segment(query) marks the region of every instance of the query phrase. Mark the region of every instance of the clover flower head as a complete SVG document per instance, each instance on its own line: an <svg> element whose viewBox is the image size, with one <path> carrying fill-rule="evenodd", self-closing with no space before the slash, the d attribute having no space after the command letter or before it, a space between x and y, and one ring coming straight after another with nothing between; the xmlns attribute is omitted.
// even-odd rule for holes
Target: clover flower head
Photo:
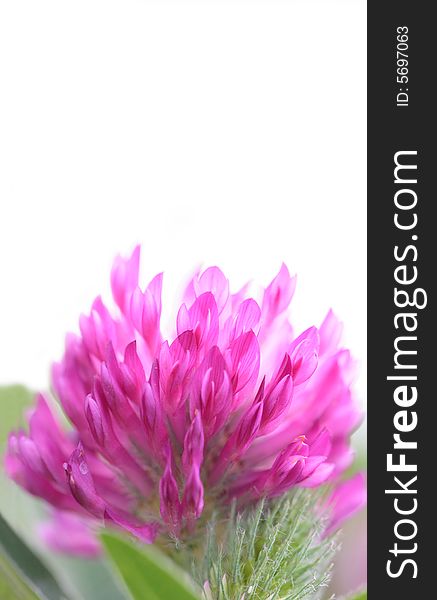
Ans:
<svg viewBox="0 0 437 600"><path fill-rule="evenodd" d="M215 266L195 274L186 287L170 336L164 340L161 328L161 273L144 289L139 286L139 246L128 259L116 258L110 277L115 307L108 309L99 296L93 303L89 314L79 317L80 335L67 334L64 358L52 368L52 387L72 428L61 427L48 398L40 393L29 419L29 430L10 434L5 466L9 475L28 492L47 501L53 508L56 527L63 523L64 542L46 524L43 535L59 549L94 555L97 547L90 534L102 524L114 525L149 543L159 534L184 539L218 507L226 507L234 497L242 507L262 498L274 498L297 486L312 487L337 480L351 462L350 436L362 417L350 390L355 367L348 351L340 347L341 324L330 310L320 328L312 327L296 336L287 316L296 283L284 264L258 300L247 295L247 286L232 294L226 276ZM343 512L348 514L363 501L362 481L354 480L354 506L349 502ZM342 520L341 487L332 502L341 509L335 516L335 525Z"/></svg>

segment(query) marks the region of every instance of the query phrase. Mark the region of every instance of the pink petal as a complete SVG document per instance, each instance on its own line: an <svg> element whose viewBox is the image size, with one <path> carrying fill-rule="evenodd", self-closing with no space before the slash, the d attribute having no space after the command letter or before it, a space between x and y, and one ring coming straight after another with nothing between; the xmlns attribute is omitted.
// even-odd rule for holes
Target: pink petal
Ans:
<svg viewBox="0 0 437 600"><path fill-rule="evenodd" d="M292 401L293 389L293 380L291 375L286 375L271 389L267 392L263 401L263 412L262 421L260 429L262 434L264 435L272 431L278 425L278 420L287 409Z"/></svg>
<svg viewBox="0 0 437 600"><path fill-rule="evenodd" d="M285 264L282 264L279 272L266 289L264 295L262 306L262 317L264 325L268 325L288 307L293 296L296 284L296 277L290 277L289 272Z"/></svg>
<svg viewBox="0 0 437 600"><path fill-rule="evenodd" d="M214 297L211 292L206 292L199 296L188 311L184 304L180 309L177 318L177 330L179 335L188 330L193 331L198 346L211 347L217 343L219 327L218 312L217 305Z"/></svg>
<svg viewBox="0 0 437 600"><path fill-rule="evenodd" d="M311 441L310 446L310 455L315 456L319 455L328 456L330 453L332 447L332 443L330 431L325 428L323 428L315 438Z"/></svg>
<svg viewBox="0 0 437 600"><path fill-rule="evenodd" d="M219 314L222 312L229 298L229 283L221 270L217 267L209 267L202 273L198 279L196 277L193 281L193 285L197 297L206 292L211 292L215 299Z"/></svg>
<svg viewBox="0 0 437 600"><path fill-rule="evenodd" d="M182 464L185 475L187 476L193 464L199 465L203 462L204 442L204 435L202 422L200 412L196 410L189 428L185 436L182 458Z"/></svg>
<svg viewBox="0 0 437 600"><path fill-rule="evenodd" d="M170 446L168 444L167 451L167 460L164 473L159 483L160 505L160 512L163 519L170 527L174 532L178 532L181 524L182 508L179 498L178 486L172 472L172 455Z"/></svg>
<svg viewBox="0 0 437 600"><path fill-rule="evenodd" d="M305 478L301 482L299 485L302 487L310 488L319 486L328 481L332 474L334 470L335 464L326 462L326 457L313 457L312 460L313 462L309 466L308 471L302 474ZM320 460L320 464L313 469L314 465ZM305 474L309 472L309 475Z"/></svg>
<svg viewBox="0 0 437 600"><path fill-rule="evenodd" d="M40 524L38 528L39 535L49 548L56 552L90 558L98 557L102 551L100 544L97 539L93 530L87 521L71 513L55 511L52 520Z"/></svg>
<svg viewBox="0 0 437 600"><path fill-rule="evenodd" d="M150 353L153 357L161 340L160 324L161 308L162 272L153 279L143 293L138 286L134 291L131 297L130 308L130 315L133 323L136 329L142 336L146 343Z"/></svg>
<svg viewBox="0 0 437 600"><path fill-rule="evenodd" d="M111 273L111 286L114 299L117 304L122 311L126 311L128 304L128 300L138 284L140 253L140 245L135 247L130 259L125 259L119 256L115 259Z"/></svg>
<svg viewBox="0 0 437 600"><path fill-rule="evenodd" d="M236 338L231 344L228 353L229 364L234 396L236 396L244 390L244 395L243 399L252 391L258 377L260 361L260 351L258 341L253 331L249 331Z"/></svg>
<svg viewBox="0 0 437 600"><path fill-rule="evenodd" d="M129 532L143 542L149 544L154 542L158 532L159 527L157 523L141 523L130 517L118 514L117 512L107 509L104 514L105 523L114 524L124 530Z"/></svg>
<svg viewBox="0 0 437 600"><path fill-rule="evenodd" d="M324 355L330 353L335 352L337 348L341 338L343 327L342 323L337 318L333 311L329 310L324 320L319 329L320 343L319 354Z"/></svg>
<svg viewBox="0 0 437 600"><path fill-rule="evenodd" d="M241 303L234 317L231 317L232 321L231 339L234 339L249 331L256 331L261 317L261 310L256 301L252 298L249 298Z"/></svg>
<svg viewBox="0 0 437 600"><path fill-rule="evenodd" d="M289 349L289 353L291 361L293 378L295 385L299 385L311 377L317 367L318 361L319 338L317 328L311 327L294 340Z"/></svg>
<svg viewBox="0 0 437 600"><path fill-rule="evenodd" d="M72 494L79 504L94 516L99 518L103 517L105 509L105 503L98 495L95 488L94 482L87 463L82 445L80 443L70 457L69 461L64 466L69 486Z"/></svg>
<svg viewBox="0 0 437 600"><path fill-rule="evenodd" d="M336 529L348 518L357 512L365 506L367 498L365 479L363 473L357 473L355 476L348 480L339 484L334 491L328 501L327 505L332 512L330 522L325 532L325 536L330 534Z"/></svg>
<svg viewBox="0 0 437 600"><path fill-rule="evenodd" d="M184 516L190 520L199 518L202 513L204 505L204 492L203 485L200 478L199 467L198 465L194 464L191 468L185 485L182 506Z"/></svg>

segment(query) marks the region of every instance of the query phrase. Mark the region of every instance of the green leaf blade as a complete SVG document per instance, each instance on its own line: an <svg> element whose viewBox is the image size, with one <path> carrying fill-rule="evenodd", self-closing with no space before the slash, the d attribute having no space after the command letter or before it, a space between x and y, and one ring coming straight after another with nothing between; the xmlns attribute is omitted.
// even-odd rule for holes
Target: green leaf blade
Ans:
<svg viewBox="0 0 437 600"><path fill-rule="evenodd" d="M10 385L0 387L0 453L2 454L5 448L8 434L11 430L15 430L24 425L24 412L31 404L33 399L34 393L22 385Z"/></svg>
<svg viewBox="0 0 437 600"><path fill-rule="evenodd" d="M348 600L367 600L367 591L363 591L361 592L356 594L348 598Z"/></svg>
<svg viewBox="0 0 437 600"><path fill-rule="evenodd" d="M23 591L23 598L40 598L44 600L65 600L66 596L57 582L47 568L41 561L23 541L18 536L0 514L0 564L4 581L9 581L15 577L23 584L23 589L28 588L33 591L34 595L27 596Z"/></svg>
<svg viewBox="0 0 437 600"><path fill-rule="evenodd" d="M41 600L39 598L13 566L1 552L0 555L0 598L3 600Z"/></svg>
<svg viewBox="0 0 437 600"><path fill-rule="evenodd" d="M180 568L173 564L153 547L144 547L140 549L129 542L108 532L104 532L100 537L107 553L119 572L134 600L175 600L199 600L199 597L186 581L187 576Z"/></svg>

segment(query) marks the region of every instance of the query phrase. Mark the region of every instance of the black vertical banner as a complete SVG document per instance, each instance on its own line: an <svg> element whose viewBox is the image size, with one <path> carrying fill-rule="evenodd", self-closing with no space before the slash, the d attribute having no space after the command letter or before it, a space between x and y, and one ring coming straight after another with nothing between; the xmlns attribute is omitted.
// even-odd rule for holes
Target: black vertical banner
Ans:
<svg viewBox="0 0 437 600"><path fill-rule="evenodd" d="M436 393L430 380L437 371L437 353L434 340L437 331L434 307L437 254L437 194L431 183L437 169L434 145L437 134L435 111L436 67L434 3L428 1L374 0L368 3L368 294L369 320L368 351L368 443L369 469L368 509L368 593L370 599L434 598L436 568L435 546L437 538L437 431L435 415Z"/></svg>

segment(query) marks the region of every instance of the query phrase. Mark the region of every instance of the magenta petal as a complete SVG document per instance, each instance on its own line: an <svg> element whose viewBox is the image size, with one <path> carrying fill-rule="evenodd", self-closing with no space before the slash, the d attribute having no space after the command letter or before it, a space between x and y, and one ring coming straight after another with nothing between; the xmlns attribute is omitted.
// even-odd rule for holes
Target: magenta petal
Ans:
<svg viewBox="0 0 437 600"><path fill-rule="evenodd" d="M260 352L258 340L253 331L247 331L231 342L229 352L229 358L231 377L234 394L236 395L246 388L245 395L253 389L258 377L260 361Z"/></svg>
<svg viewBox="0 0 437 600"><path fill-rule="evenodd" d="M129 296L138 285L139 266L140 256L140 246L137 246L129 259L125 259L119 256L115 259L111 274L111 286L114 299L121 310L126 310L127 305L126 301Z"/></svg>
<svg viewBox="0 0 437 600"><path fill-rule="evenodd" d="M116 325L108 310L104 305L100 297L97 297L94 302L89 316L81 315L79 322L80 329L84 345L87 351L101 361L105 357L106 347L110 340L116 341Z"/></svg>
<svg viewBox="0 0 437 600"><path fill-rule="evenodd" d="M9 433L7 450L5 458L5 469L8 476L30 493L43 499L50 503L52 506L61 510L73 510L78 506L76 502L68 492L68 487L64 477L62 481L57 481L50 475L49 470L41 471L42 460L40 464L38 457L34 463L35 456L30 461L28 456L23 456L22 451L23 445L22 440L26 438L25 433L19 432L17 434Z"/></svg>
<svg viewBox="0 0 437 600"><path fill-rule="evenodd" d="M123 376L123 386L130 398L137 403L139 403L141 396L141 391L145 382L145 373L143 365L137 353L137 344L135 340L126 346L124 357L124 361L120 366Z"/></svg>
<svg viewBox="0 0 437 600"><path fill-rule="evenodd" d="M159 446L167 437L167 432L164 424L162 420L162 409L158 398L154 393L152 385L147 381L144 385L143 395L141 401L141 416L145 426L145 432L148 438L151 448L156 452Z"/></svg>
<svg viewBox="0 0 437 600"><path fill-rule="evenodd" d="M335 464L326 462L326 457L312 457L306 472L311 474L301 476L305 477L301 482L299 486L309 488L316 487L323 484L327 482L331 476L334 470ZM313 469L314 465L318 463L318 459L321 463Z"/></svg>
<svg viewBox="0 0 437 600"><path fill-rule="evenodd" d="M244 452L256 436L260 427L263 413L263 407L262 403L252 406L242 418L235 432L235 446L240 454Z"/></svg>
<svg viewBox="0 0 437 600"><path fill-rule="evenodd" d="M332 310L329 310L324 320L319 329L320 343L319 352L321 356L330 352L335 352L340 341L343 327L341 322L336 317Z"/></svg>
<svg viewBox="0 0 437 600"><path fill-rule="evenodd" d="M52 520L40 524L38 528L39 535L50 549L57 552L89 558L98 557L102 551L100 544L93 530L85 520L71 513L55 511Z"/></svg>
<svg viewBox="0 0 437 600"><path fill-rule="evenodd" d="M80 505L93 515L99 518L103 517L105 509L105 503L97 494L92 476L89 469L85 456L82 444L79 444L70 457L69 461L64 466L71 492L74 497Z"/></svg>
<svg viewBox="0 0 437 600"><path fill-rule="evenodd" d="M349 517L365 506L367 499L365 479L363 473L357 473L355 476L348 480L339 484L334 491L328 501L327 505L331 511L331 519L324 535L328 535L334 531Z"/></svg>
<svg viewBox="0 0 437 600"><path fill-rule="evenodd" d="M248 298L240 304L236 315L232 318L233 324L231 335L231 339L234 339L249 331L256 331L260 322L261 314L261 309L255 300L251 298Z"/></svg>
<svg viewBox="0 0 437 600"><path fill-rule="evenodd" d="M260 427L263 410L263 406L261 402L251 406L241 418L234 432L226 443L218 457L210 473L210 483L214 484L218 480L234 461L235 461L245 452L257 435Z"/></svg>
<svg viewBox="0 0 437 600"><path fill-rule="evenodd" d="M153 357L161 340L160 326L161 306L162 274L158 274L151 282L143 293L138 286L132 293L130 307L130 315L133 323L136 329L142 336L147 345L149 351Z"/></svg>
<svg viewBox="0 0 437 600"><path fill-rule="evenodd" d="M198 465L193 465L192 467L185 486L182 504L182 508L184 516L189 519L195 519L199 518L203 510L204 504L204 491L200 476Z"/></svg>
<svg viewBox="0 0 437 600"><path fill-rule="evenodd" d="M316 327L311 327L294 340L289 349L289 353L292 367L292 373L295 385L299 385L311 377L317 367L318 361L319 337Z"/></svg>
<svg viewBox="0 0 437 600"><path fill-rule="evenodd" d="M265 324L269 324L288 307L293 296L296 284L296 277L290 277L289 272L285 264L282 264L279 272L266 289L264 295L262 306L262 317Z"/></svg>
<svg viewBox="0 0 437 600"><path fill-rule="evenodd" d="M34 472L40 475L44 475L45 471L45 466L42 460L38 449L34 442L29 438L23 435L18 438L19 453L20 453L22 460L26 465L30 469Z"/></svg>
<svg viewBox="0 0 437 600"><path fill-rule="evenodd" d="M225 361L218 347L213 346L207 354L198 368L189 392L190 396L190 401L191 415L196 409L200 411L206 436L211 436L215 434L227 417L232 407L232 392L230 380Z"/></svg>
<svg viewBox="0 0 437 600"><path fill-rule="evenodd" d="M29 421L30 436L37 448L40 456L49 472L52 478L58 482L65 483L65 475L63 467L63 463L70 455L74 448L74 446L64 431L62 431L58 423L55 419L45 399L42 395L38 395L36 408L31 414Z"/></svg>
<svg viewBox="0 0 437 600"><path fill-rule="evenodd" d="M157 311L160 316L162 308L162 302L161 298L162 294L163 276L163 273L160 273L154 277L150 282L147 287L147 289L150 293L154 301Z"/></svg>
<svg viewBox="0 0 437 600"><path fill-rule="evenodd" d="M185 475L189 473L193 464L199 465L203 462L204 442L204 432L200 412L196 410L190 426L185 436L182 458L182 464Z"/></svg>
<svg viewBox="0 0 437 600"><path fill-rule="evenodd" d="M105 458L116 465L117 469L122 471L127 476L131 479L132 485L144 494L148 495L153 485L148 474L141 466L138 461L126 448L121 442L114 430L113 420L107 408L99 401L94 400L90 394L86 401L86 410L89 421L90 428L94 435L100 451ZM138 427L141 421L135 416L134 420L130 419L132 426L132 434L136 434L141 436L144 432L138 432ZM96 393L98 390L98 386L96 386Z"/></svg>
<svg viewBox="0 0 437 600"><path fill-rule="evenodd" d="M311 456L311 455L307 457L301 474L302 480L305 480L311 476L320 466L326 462L326 456Z"/></svg>
<svg viewBox="0 0 437 600"><path fill-rule="evenodd" d="M303 440L303 436L297 438L290 444L278 455L270 468L260 471L253 471L252 482L249 475L248 481L253 489L257 491L257 496L264 495L271 497L277 496L299 482L301 478L301 474L308 454L308 447ZM246 476L238 478L239 488L247 486Z"/></svg>
<svg viewBox="0 0 437 600"><path fill-rule="evenodd" d="M106 509L104 515L105 523L115 524L115 525L124 530L129 532L143 542L149 544L154 542L159 530L159 525L156 523L139 523L131 518L119 515L114 510Z"/></svg>
<svg viewBox="0 0 437 600"><path fill-rule="evenodd" d="M199 278L193 280L194 289L197 297L206 292L211 292L214 296L219 313L221 313L227 302L229 297L229 283L221 270L217 267L209 267L201 274Z"/></svg>
<svg viewBox="0 0 437 600"><path fill-rule="evenodd" d="M332 446L332 442L330 432L324 427L315 438L311 441L310 446L310 455L314 456L318 455L329 456Z"/></svg>
<svg viewBox="0 0 437 600"><path fill-rule="evenodd" d="M213 346L217 343L219 328L219 324L217 304L213 295L211 292L205 292L196 299L188 311L182 311L182 307L178 314L178 333L179 335L185 331L189 330L193 331L198 346L209 347Z"/></svg>
<svg viewBox="0 0 437 600"><path fill-rule="evenodd" d="M292 401L293 389L293 378L289 375L287 375L278 382L276 386L267 393L263 401L263 407L264 407L262 419L261 430L263 434L267 434L275 428L281 415L286 411Z"/></svg>
<svg viewBox="0 0 437 600"><path fill-rule="evenodd" d="M163 519L170 527L175 532L179 531L181 523L182 509L179 497L178 485L173 475L172 468L172 455L170 445L167 448L167 461L164 473L159 483L160 505L160 512Z"/></svg>
<svg viewBox="0 0 437 600"><path fill-rule="evenodd" d="M94 399L90 393L85 400L85 412L91 432L98 445L103 447L107 438L107 433L104 421L98 403Z"/></svg>

